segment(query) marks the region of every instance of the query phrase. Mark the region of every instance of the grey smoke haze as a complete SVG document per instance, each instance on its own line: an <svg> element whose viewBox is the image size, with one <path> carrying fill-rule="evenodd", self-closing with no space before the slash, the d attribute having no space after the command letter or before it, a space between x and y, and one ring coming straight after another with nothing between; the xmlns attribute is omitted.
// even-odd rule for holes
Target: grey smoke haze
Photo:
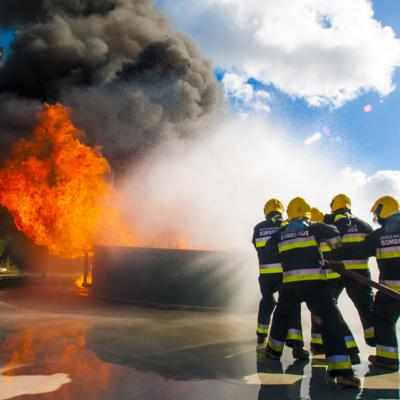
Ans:
<svg viewBox="0 0 400 400"><path fill-rule="evenodd" d="M21 135L29 133L25 130L34 120L34 114L43 101L59 102L72 107L74 123L88 132L89 144L102 146L103 152L112 162L114 167L119 168L147 151L159 142L165 132L172 131L184 136L192 133L191 126L214 110L220 98L220 92L209 61L205 60L193 42L183 34L174 32L166 16L155 10L152 0L36 0L28 2L21 0L1 0L0 5L0 28L17 27L17 32L8 57L0 69L0 145L4 147Z"/></svg>
<svg viewBox="0 0 400 400"><path fill-rule="evenodd" d="M13 27L31 22L36 22L41 21L50 16L55 12L61 12L72 15L89 15L95 13L101 14L112 10L115 6L115 0L72 0L68 1L62 0L24 0L20 1L6 0L2 0L1 5L2 14L0 16L0 28L6 28Z"/></svg>

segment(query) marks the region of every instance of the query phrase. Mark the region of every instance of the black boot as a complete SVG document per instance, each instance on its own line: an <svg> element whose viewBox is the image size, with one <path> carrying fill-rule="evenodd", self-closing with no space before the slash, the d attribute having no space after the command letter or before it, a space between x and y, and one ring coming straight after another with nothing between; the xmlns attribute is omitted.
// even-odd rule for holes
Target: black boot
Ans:
<svg viewBox="0 0 400 400"><path fill-rule="evenodd" d="M349 355L350 360L352 364L353 365L357 365L361 363L361 358L360 360L359 354L356 353L354 354Z"/></svg>
<svg viewBox="0 0 400 400"><path fill-rule="evenodd" d="M392 371L398 371L399 369L399 364L395 362L387 362L380 360L377 356L373 355L370 355L368 358L369 362L373 365L380 368L386 369Z"/></svg>
<svg viewBox="0 0 400 400"><path fill-rule="evenodd" d="M293 347L292 352L293 357L298 360L309 360L309 352L303 348L301 347Z"/></svg>
<svg viewBox="0 0 400 400"><path fill-rule="evenodd" d="M336 381L337 385L342 387L349 388L360 388L361 383L360 379L353 375L341 375L343 376L338 376L336 377Z"/></svg>

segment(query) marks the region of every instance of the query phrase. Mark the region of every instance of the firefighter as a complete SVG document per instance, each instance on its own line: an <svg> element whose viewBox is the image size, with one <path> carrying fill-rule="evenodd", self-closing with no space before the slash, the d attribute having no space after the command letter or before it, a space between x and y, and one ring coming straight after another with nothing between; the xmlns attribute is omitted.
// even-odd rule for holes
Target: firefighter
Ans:
<svg viewBox="0 0 400 400"><path fill-rule="evenodd" d="M400 206L398 201L394 198L390 196L383 196L376 201L372 207L371 211L374 215L374 220L382 226L368 235L365 239L365 247L368 255L376 257L377 262L380 275L379 278L380 283L396 291L400 292ZM399 368L399 354L396 333L396 323L400 315L400 302L388 296L380 291L378 291L375 298L374 305L376 355L370 355L369 360L373 365L390 370L397 371Z"/></svg>
<svg viewBox="0 0 400 400"><path fill-rule="evenodd" d="M306 302L307 306L314 315L321 319L323 336L325 341L325 347L326 359L330 376L336 379L337 384L346 387L360 387L360 380L355 377L347 350L340 320L340 316L331 291L326 279L325 272L323 268L323 259L319 246L324 240L331 249L332 258L341 260L341 242L339 233L336 227L327 224L310 222L311 209L307 202L301 197L297 197L289 203L287 211L288 213L289 223L272 235L265 247L265 253L269 256L279 254L283 270L283 282L273 319L270 333L265 354L268 358L279 360L282 353L284 342L288 328L292 309L302 302Z"/></svg>
<svg viewBox="0 0 400 400"><path fill-rule="evenodd" d="M355 217L351 214L351 200L346 194L338 194L332 200L330 205L332 213L326 217L325 222L331 220L339 231L342 239L343 247L343 261L347 270L351 270L370 279L370 272L368 264L368 257L365 252L363 244L366 235L372 232L372 227L367 223L362 220ZM338 280L334 298L338 299L344 288L357 309L364 331L364 338L367 345L375 347L374 331L373 308L373 295L371 287L362 284L346 276L341 276Z"/></svg>
<svg viewBox="0 0 400 400"><path fill-rule="evenodd" d="M312 315L311 322L312 320L311 333L311 343L310 341L311 352L315 355L325 353L324 343L321 331L321 325L317 318ZM359 355L359 350L351 331L342 316L339 310L342 327L344 334L346 345L352 364L359 364L361 361ZM340 275L331 269L327 268L325 271L327 281L334 294L340 277ZM324 219L324 214L317 208L313 207L311 210L311 222L322 223ZM331 250L326 242L320 242L320 250L325 260L331 260Z"/></svg>
<svg viewBox="0 0 400 400"><path fill-rule="evenodd" d="M253 236L252 242L257 252L259 264L259 284L262 296L259 304L256 333L257 335L257 351L264 350L266 337L267 339L271 315L275 307L274 293L277 293L282 283L282 267L278 256L269 256L264 254L265 245L273 233L279 230L284 223L283 219L284 207L280 201L276 199L271 199L266 202L264 209L265 220L255 226ZM290 327L286 340L287 346L292 347L293 356L298 359L308 359L309 355L307 351L303 349L304 344L301 323L301 316L300 305L293 311Z"/></svg>

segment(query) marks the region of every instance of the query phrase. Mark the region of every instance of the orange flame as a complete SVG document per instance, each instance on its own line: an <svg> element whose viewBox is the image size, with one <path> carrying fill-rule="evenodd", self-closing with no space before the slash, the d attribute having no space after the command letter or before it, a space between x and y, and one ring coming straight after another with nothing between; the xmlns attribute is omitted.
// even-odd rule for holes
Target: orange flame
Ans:
<svg viewBox="0 0 400 400"><path fill-rule="evenodd" d="M113 231L118 232L120 237L124 237L122 245L133 240L127 229L119 226L119 211L109 206L115 190L103 179L110 170L108 162L100 153L98 149L93 149L80 142L79 137L83 136L84 132L76 128L69 119L69 110L60 104L52 105L46 104L46 109L39 114L39 123L34 131L32 140L20 140L14 147L12 153L13 157L0 172L0 202L13 216L16 226L37 244L46 246L50 254L71 258L83 257L85 253L91 253L102 220L108 220Z"/></svg>
<svg viewBox="0 0 400 400"><path fill-rule="evenodd" d="M80 289L85 289L85 285L84 282L85 278L83 274L82 273L74 282L75 286ZM87 285L91 285L92 283L92 275L93 274L89 273L86 278L86 283Z"/></svg>

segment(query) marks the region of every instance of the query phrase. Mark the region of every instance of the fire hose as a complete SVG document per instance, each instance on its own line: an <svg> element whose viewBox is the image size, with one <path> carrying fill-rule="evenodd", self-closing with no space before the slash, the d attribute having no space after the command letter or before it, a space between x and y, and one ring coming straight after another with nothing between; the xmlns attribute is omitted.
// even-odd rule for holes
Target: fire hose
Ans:
<svg viewBox="0 0 400 400"><path fill-rule="evenodd" d="M395 299L400 301L400 293L385 286L372 280L357 273L351 270L346 270L344 263L340 261L330 260L328 261L324 260L325 266L332 269L339 274L347 276L355 280L364 285L370 286L377 289L383 293Z"/></svg>

